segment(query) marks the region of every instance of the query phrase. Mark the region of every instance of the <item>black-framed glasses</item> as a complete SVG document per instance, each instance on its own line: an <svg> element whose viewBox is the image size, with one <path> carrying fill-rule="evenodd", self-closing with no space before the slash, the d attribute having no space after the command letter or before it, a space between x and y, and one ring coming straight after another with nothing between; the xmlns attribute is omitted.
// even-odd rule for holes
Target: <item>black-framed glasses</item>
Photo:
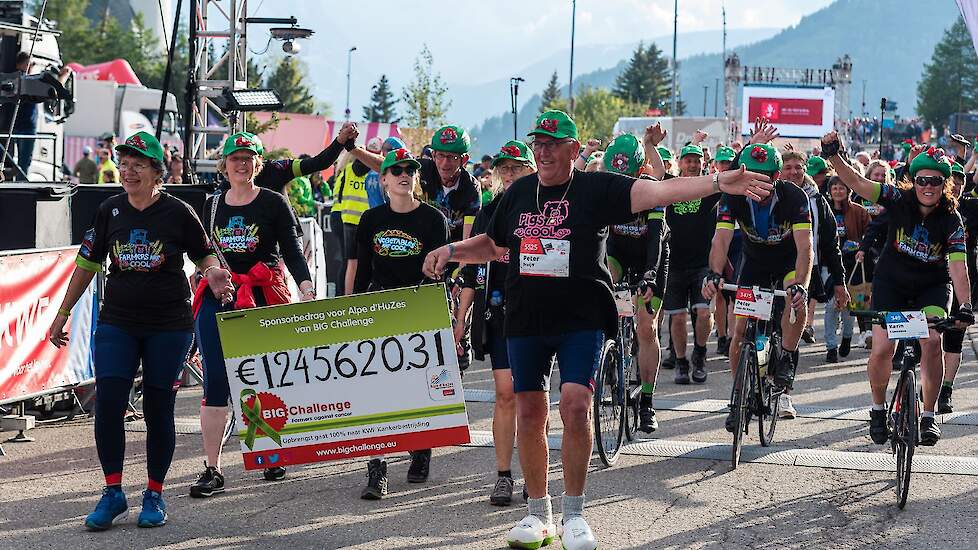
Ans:
<svg viewBox="0 0 978 550"><path fill-rule="evenodd" d="M530 144L531 149L536 153L542 151L553 152L558 145L574 141L569 139L557 140L551 140L541 141L535 138Z"/></svg>
<svg viewBox="0 0 978 550"><path fill-rule="evenodd" d="M943 187L945 182L945 178L938 176L917 176L914 181L916 185L923 187Z"/></svg>
<svg viewBox="0 0 978 550"><path fill-rule="evenodd" d="M388 169L390 173L394 176L400 176L403 174L410 176L414 176L418 170L413 166L406 166L394 165Z"/></svg>

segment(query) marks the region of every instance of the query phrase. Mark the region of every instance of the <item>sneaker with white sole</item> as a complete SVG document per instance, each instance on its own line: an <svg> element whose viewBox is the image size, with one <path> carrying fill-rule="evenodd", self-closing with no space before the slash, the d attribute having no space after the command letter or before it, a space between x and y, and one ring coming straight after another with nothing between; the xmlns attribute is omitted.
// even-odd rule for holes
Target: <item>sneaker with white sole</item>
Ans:
<svg viewBox="0 0 978 550"><path fill-rule="evenodd" d="M508 547L515 548L534 550L550 545L554 540L556 532L556 526L552 523L546 524L537 517L533 515L528 515L511 529L507 537Z"/></svg>
<svg viewBox="0 0 978 550"><path fill-rule="evenodd" d="M564 550L597 550L597 543L591 529L584 518L580 516L576 516L566 522L562 522L560 533L561 542Z"/></svg>
<svg viewBox="0 0 978 550"><path fill-rule="evenodd" d="M796 416L796 411L791 400L791 396L783 392L779 397L779 418L786 419L794 419Z"/></svg>

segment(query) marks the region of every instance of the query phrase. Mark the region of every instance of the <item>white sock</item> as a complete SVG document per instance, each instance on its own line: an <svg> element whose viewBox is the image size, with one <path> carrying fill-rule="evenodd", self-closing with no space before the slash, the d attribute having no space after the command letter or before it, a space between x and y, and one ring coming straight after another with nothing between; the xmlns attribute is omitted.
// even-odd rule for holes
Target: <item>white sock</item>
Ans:
<svg viewBox="0 0 978 550"><path fill-rule="evenodd" d="M885 404L883 403L874 403L872 406L872 410L885 410Z"/></svg>
<svg viewBox="0 0 978 550"><path fill-rule="evenodd" d="M933 411L929 411L923 410L921 416L924 418L934 418L935 416L935 412Z"/></svg>

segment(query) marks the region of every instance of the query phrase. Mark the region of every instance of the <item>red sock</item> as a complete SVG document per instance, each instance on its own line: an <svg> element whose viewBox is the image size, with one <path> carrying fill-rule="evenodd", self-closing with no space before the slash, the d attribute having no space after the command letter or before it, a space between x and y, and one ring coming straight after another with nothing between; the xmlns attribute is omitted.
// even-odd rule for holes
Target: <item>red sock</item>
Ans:
<svg viewBox="0 0 978 550"><path fill-rule="evenodd" d="M147 485L147 489L161 494L163 491L163 483L159 482L149 479Z"/></svg>
<svg viewBox="0 0 978 550"><path fill-rule="evenodd" d="M122 481L122 472L113 473L105 475L105 486L120 486Z"/></svg>

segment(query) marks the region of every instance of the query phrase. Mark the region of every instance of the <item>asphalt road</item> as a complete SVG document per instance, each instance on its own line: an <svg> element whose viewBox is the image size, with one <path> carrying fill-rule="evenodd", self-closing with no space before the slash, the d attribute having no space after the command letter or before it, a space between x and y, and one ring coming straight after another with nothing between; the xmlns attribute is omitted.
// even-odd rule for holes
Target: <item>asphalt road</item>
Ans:
<svg viewBox="0 0 978 550"><path fill-rule="evenodd" d="M671 371L662 371L656 395L678 410L659 410L661 428L649 448L658 453L671 442L697 442L709 452L676 457L646 456L643 445L632 446L613 468L603 468L595 454L589 478L585 513L603 548L975 548L978 536L978 414L944 417L944 438L937 447L918 449L918 457L964 457L933 459L933 473L915 473L906 510L897 510L890 471L838 468L885 458L884 449L869 442L868 415L857 410L835 420L814 414L779 424L775 448L761 453L756 435L749 434L745 454L759 458L731 472L727 458L729 438L720 413L700 411L728 397L730 377L710 342L709 381L704 385L676 386ZM104 533L87 533L81 523L97 502L102 481L94 446L90 418L45 425L30 432L35 443L3 444L8 456L0 457L0 549L65 548L82 549L123 548L209 549L214 548L355 548L360 549L503 548L507 530L526 513L522 503L506 508L491 507L486 499L495 477L492 449L483 445L436 449L428 484L406 484L407 457L390 457L391 496L380 502L361 501L358 494L366 480L364 460L295 467L283 481L270 483L243 469L236 439L229 443L224 456L228 492L208 500L189 499L188 488L203 464L200 434L178 435L176 454L167 482L168 526L143 530L134 525L144 480L144 433L129 430L124 484L133 514L128 521ZM846 362L824 365L824 345L803 346L795 404L830 409L865 407L869 402L864 350L855 350ZM956 411L978 410L978 378L974 353L968 348L954 393ZM201 395L200 388L186 388L179 393L177 414L180 424L192 425ZM489 431L493 404L474 402L467 406L474 433ZM837 450L835 464L813 455L804 466L772 464L785 453L804 456L809 450ZM486 365L476 364L464 377L468 389L492 389L491 375ZM551 453L551 495L562 493L559 451ZM551 418L553 444L559 443L560 420L555 408ZM674 406L696 402L707 406Z"/></svg>

